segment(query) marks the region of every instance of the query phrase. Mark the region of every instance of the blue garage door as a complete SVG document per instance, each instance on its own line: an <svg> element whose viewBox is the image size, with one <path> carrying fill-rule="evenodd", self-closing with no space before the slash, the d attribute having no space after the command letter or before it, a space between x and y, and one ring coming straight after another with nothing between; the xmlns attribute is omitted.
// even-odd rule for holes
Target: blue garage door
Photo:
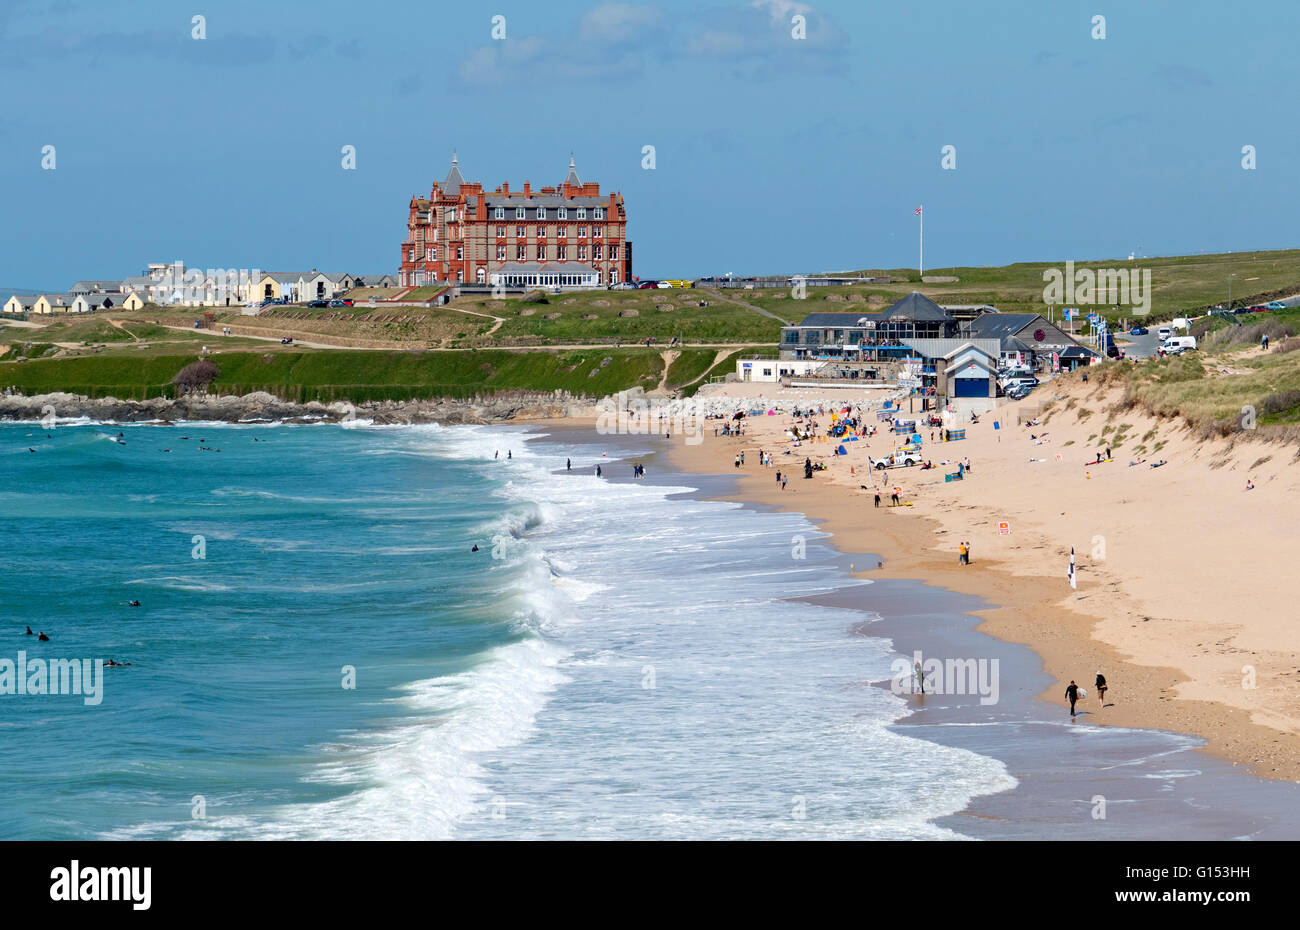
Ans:
<svg viewBox="0 0 1300 930"><path fill-rule="evenodd" d="M989 380L985 378L954 378L954 397L989 397Z"/></svg>

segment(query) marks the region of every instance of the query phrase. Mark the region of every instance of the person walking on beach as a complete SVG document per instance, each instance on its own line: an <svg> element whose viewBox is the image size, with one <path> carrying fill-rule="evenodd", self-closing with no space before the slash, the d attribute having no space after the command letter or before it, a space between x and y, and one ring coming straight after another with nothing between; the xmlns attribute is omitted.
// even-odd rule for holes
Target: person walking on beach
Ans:
<svg viewBox="0 0 1300 930"><path fill-rule="evenodd" d="M566 470L570 470L571 472L572 467L571 463L571 459L566 459Z"/></svg>
<svg viewBox="0 0 1300 930"><path fill-rule="evenodd" d="M1099 669L1096 673L1095 686L1098 698L1098 707L1104 707L1105 693L1108 687L1104 676Z"/></svg>
<svg viewBox="0 0 1300 930"><path fill-rule="evenodd" d="M891 506L895 506L895 507L899 505L899 494L897 490L894 490L891 495Z"/></svg>
<svg viewBox="0 0 1300 930"><path fill-rule="evenodd" d="M789 476L783 476L781 480L781 489L783 492L786 488L786 484Z"/></svg>
<svg viewBox="0 0 1300 930"><path fill-rule="evenodd" d="M969 551L964 541L959 543L959 564L965 565L968 564L968 555Z"/></svg>
<svg viewBox="0 0 1300 930"><path fill-rule="evenodd" d="M878 509L880 506L881 500L881 496L878 490L874 495L874 507Z"/></svg>
<svg viewBox="0 0 1300 930"><path fill-rule="evenodd" d="M1070 714L1072 717L1076 716L1075 705L1078 698L1078 686L1072 679L1065 692L1065 698L1070 702Z"/></svg>

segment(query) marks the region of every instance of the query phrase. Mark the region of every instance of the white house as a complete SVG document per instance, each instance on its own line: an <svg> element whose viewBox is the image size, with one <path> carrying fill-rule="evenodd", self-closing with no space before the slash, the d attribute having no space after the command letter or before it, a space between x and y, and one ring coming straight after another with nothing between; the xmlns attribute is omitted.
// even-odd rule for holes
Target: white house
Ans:
<svg viewBox="0 0 1300 930"><path fill-rule="evenodd" d="M37 295L13 295L6 302L3 307L3 313L19 314L32 312L37 299Z"/></svg>

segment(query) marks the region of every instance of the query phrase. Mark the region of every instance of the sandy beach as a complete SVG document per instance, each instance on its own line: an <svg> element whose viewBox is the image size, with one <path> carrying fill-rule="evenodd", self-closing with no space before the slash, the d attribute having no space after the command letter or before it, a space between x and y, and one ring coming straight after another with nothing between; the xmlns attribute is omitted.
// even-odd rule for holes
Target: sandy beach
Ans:
<svg viewBox="0 0 1300 930"><path fill-rule="evenodd" d="M1041 657L1053 683L1040 695L1067 714L1061 693L1072 678L1091 693L1079 706L1091 724L1154 728L1203 737L1208 751L1266 778L1300 781L1300 662L1286 584L1297 477L1291 449L1247 440L1202 441L1177 422L1112 410L1117 397L1073 374L1058 378L1024 402L1000 408L966 427L965 441L932 443L926 427L924 453L935 469L901 468L874 475L866 460L893 450L894 438L882 429L875 437L845 444L848 455L835 456L836 441L792 443L785 432L795 422L788 413L747 417L744 437L714 437L711 420L702 443L671 442L671 460L685 472L733 474L738 478L736 498L803 514L819 524L843 553L878 552L884 565L854 565L860 578L915 578L1001 606L980 612L982 632L1029 646ZM780 392L779 385L722 385L707 396L707 403L751 410L776 398L823 404L826 413L815 418L823 433L833 409L861 403L871 424L884 397L877 391ZM1103 671L1111 687L1101 708L1092 693L1095 671ZM944 474L968 457L972 467L963 481L944 482ZM1066 575L1071 547L1075 550L1078 589L1072 591ZM1113 444L1111 461L1088 466L1107 439ZM827 465L810 480L803 478L804 457ZM1049 401L1054 402L1036 426L1016 424L1018 417L1031 418ZM971 546L971 565L958 564L958 544ZM759 466L759 450L775 453L772 468ZM907 506L887 506L894 486ZM778 470L791 475L783 492L774 478ZM874 489L882 489L882 507L873 507ZM1130 450L1140 444L1157 451L1134 455ZM745 465L734 468L735 455L744 450Z"/></svg>

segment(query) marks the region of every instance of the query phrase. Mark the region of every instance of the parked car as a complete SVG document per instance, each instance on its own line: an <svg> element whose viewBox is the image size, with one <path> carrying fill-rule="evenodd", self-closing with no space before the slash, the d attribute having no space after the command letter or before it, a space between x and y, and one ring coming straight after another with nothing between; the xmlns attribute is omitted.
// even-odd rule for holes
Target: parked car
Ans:
<svg viewBox="0 0 1300 930"><path fill-rule="evenodd" d="M330 305L330 301L321 299L322 300L314 300L309 302L306 306L309 308L326 308Z"/></svg>
<svg viewBox="0 0 1300 930"><path fill-rule="evenodd" d="M672 289L674 286L674 284L668 281L662 281L657 283L657 288L664 289Z"/></svg>
<svg viewBox="0 0 1300 930"><path fill-rule="evenodd" d="M328 305L330 308L349 307L354 306L354 302L352 299L342 298L328 300Z"/></svg>
<svg viewBox="0 0 1300 930"><path fill-rule="evenodd" d="M1248 308L1249 312L1253 313L1268 312L1269 308L1264 305L1254 305Z"/></svg>
<svg viewBox="0 0 1300 930"><path fill-rule="evenodd" d="M1145 327L1139 325L1135 325L1130 329L1129 334L1139 336L1149 335L1149 330Z"/></svg>
<svg viewBox="0 0 1300 930"><path fill-rule="evenodd" d="M1161 349L1167 354L1178 354L1184 351L1197 349L1197 341L1195 337L1189 336L1172 336L1161 343Z"/></svg>
<svg viewBox="0 0 1300 930"><path fill-rule="evenodd" d="M1170 326L1161 326L1157 331L1157 335L1160 341L1162 342L1170 337L1173 331Z"/></svg>
<svg viewBox="0 0 1300 930"><path fill-rule="evenodd" d="M1282 310L1287 309L1286 305L1280 301L1271 301L1264 306L1269 310Z"/></svg>
<svg viewBox="0 0 1300 930"><path fill-rule="evenodd" d="M612 290L623 290L638 289L639 285L637 283L624 281L625 282L619 282L609 285L607 289Z"/></svg>
<svg viewBox="0 0 1300 930"><path fill-rule="evenodd" d="M658 281L643 281L638 284L638 289L653 289L658 287Z"/></svg>
<svg viewBox="0 0 1300 930"><path fill-rule="evenodd" d="M1245 307L1239 307L1232 310L1233 315L1239 315L1246 314L1251 312L1249 308Z"/></svg>

